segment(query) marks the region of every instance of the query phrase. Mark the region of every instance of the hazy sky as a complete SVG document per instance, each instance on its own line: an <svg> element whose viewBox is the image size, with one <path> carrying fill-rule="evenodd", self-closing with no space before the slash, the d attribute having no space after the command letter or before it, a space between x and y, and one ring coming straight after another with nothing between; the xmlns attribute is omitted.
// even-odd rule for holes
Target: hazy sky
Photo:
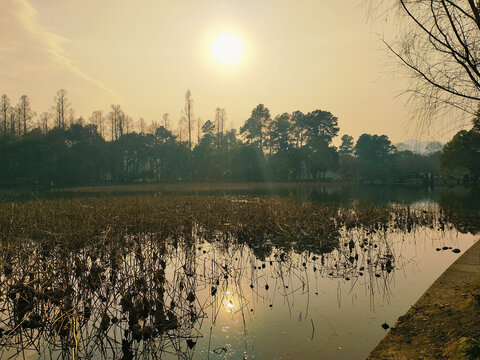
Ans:
<svg viewBox="0 0 480 360"><path fill-rule="evenodd" d="M194 115L204 120L213 119L216 106L226 108L229 123L238 128L247 118L256 104L263 103L270 109L272 115L299 110L307 112L317 109L327 110L338 116L341 134L348 133L356 137L365 132L387 134L394 143L413 136L413 128L407 129L408 113L404 106L405 98L394 97L401 88L384 65L385 53L366 19L365 10L360 5L364 0L271 0L178 0L174 1L150 0L93 0L71 1L47 0L1 0L0 43L0 93L6 93L14 103L23 94L29 95L34 109L39 113L50 110L56 91L65 87L77 114L88 118L92 111L100 109L107 111L111 103L118 103L135 120L142 116L147 122L161 119L163 113L169 112L175 128L184 105L184 94L190 87L194 101ZM244 56L238 64L226 67L217 63L210 54L210 43L217 34L227 31L236 34L244 44Z"/></svg>

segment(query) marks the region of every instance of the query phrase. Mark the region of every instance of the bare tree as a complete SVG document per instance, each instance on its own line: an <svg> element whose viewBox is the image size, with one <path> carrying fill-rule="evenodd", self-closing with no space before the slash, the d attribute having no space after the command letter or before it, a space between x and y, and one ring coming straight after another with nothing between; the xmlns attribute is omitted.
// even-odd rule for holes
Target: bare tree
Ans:
<svg viewBox="0 0 480 360"><path fill-rule="evenodd" d="M110 113L108 115L109 121L110 119L111 133L111 141L118 140L118 139L123 133L123 119L124 115L122 110L121 109L120 105L116 105L112 104Z"/></svg>
<svg viewBox="0 0 480 360"><path fill-rule="evenodd" d="M21 97L18 105L19 109L19 117L20 115L19 121L21 122L21 126L23 129L23 134L27 134L27 125L33 117L35 115L32 110L30 105L30 101L27 95L22 95Z"/></svg>
<svg viewBox="0 0 480 360"><path fill-rule="evenodd" d="M14 109L15 115L15 130L14 135L15 133L20 137L22 133L22 110L18 103L17 105Z"/></svg>
<svg viewBox="0 0 480 360"><path fill-rule="evenodd" d="M202 121L200 117L196 119L197 127L197 144L200 144L201 136L201 129Z"/></svg>
<svg viewBox="0 0 480 360"><path fill-rule="evenodd" d="M123 118L124 124L123 129L124 127L125 133L125 134L129 134L131 130L133 125L133 121L132 117L129 116L125 114Z"/></svg>
<svg viewBox="0 0 480 360"><path fill-rule="evenodd" d="M148 133L153 134L155 134L157 127L158 129L158 125L157 121L153 120L148 128Z"/></svg>
<svg viewBox="0 0 480 360"><path fill-rule="evenodd" d="M142 118L140 118L139 121L140 133L141 135L145 135L146 127L146 123L144 119Z"/></svg>
<svg viewBox="0 0 480 360"><path fill-rule="evenodd" d="M67 119L68 127L70 127L74 124L75 120L75 110L71 108L70 108L67 113Z"/></svg>
<svg viewBox="0 0 480 360"><path fill-rule="evenodd" d="M81 117L80 115L80 117L76 119L73 123L77 124L78 125L84 126L85 124L85 120L82 115Z"/></svg>
<svg viewBox="0 0 480 360"><path fill-rule="evenodd" d="M182 142L184 138L185 139L187 131L188 126L188 122L187 118L183 112L183 110L180 116L178 128L179 141Z"/></svg>
<svg viewBox="0 0 480 360"><path fill-rule="evenodd" d="M189 160L191 160L192 142L191 143L192 122L192 110L193 100L191 96L191 91L188 89L185 95L185 113L188 123L188 135L189 155Z"/></svg>
<svg viewBox="0 0 480 360"><path fill-rule="evenodd" d="M7 125L9 112L10 106L10 102L8 96L4 94L0 99L0 115L2 130L3 134L7 134Z"/></svg>
<svg viewBox="0 0 480 360"><path fill-rule="evenodd" d="M217 131L217 147L220 152L221 149L221 144L223 136L224 130L224 124L226 120L226 110L223 108L216 107L215 120L215 124Z"/></svg>
<svg viewBox="0 0 480 360"><path fill-rule="evenodd" d="M221 127L220 132L222 138L225 131L226 113L226 112L225 108L222 108L221 111L220 116L221 114L221 119L220 123Z"/></svg>
<svg viewBox="0 0 480 360"><path fill-rule="evenodd" d="M97 128L98 133L103 137L104 137L104 119L103 112L102 110L98 110L93 112L89 119L90 123L96 126Z"/></svg>
<svg viewBox="0 0 480 360"><path fill-rule="evenodd" d="M163 120L163 125L166 130L168 130L169 120L169 115L168 113L164 113L162 118Z"/></svg>
<svg viewBox="0 0 480 360"><path fill-rule="evenodd" d="M456 109L464 113L475 114L480 96L480 25L479 2L472 0L390 0L386 1L370 0L369 8L375 16L390 24L393 13L397 15L394 25L395 33L392 38L384 37L383 41L394 56L408 71L410 83L407 92L411 94L410 101L429 126L429 119L447 110Z"/></svg>
<svg viewBox="0 0 480 360"><path fill-rule="evenodd" d="M42 133L46 134L48 131L48 123L50 118L50 114L47 112L43 112L40 116L40 125L42 132Z"/></svg>
<svg viewBox="0 0 480 360"><path fill-rule="evenodd" d="M55 107L55 125L60 128L65 129L65 125L67 116L70 112L70 107L71 105L69 100L67 97L67 91L61 88L57 93L54 99L55 104L54 109Z"/></svg>
<svg viewBox="0 0 480 360"><path fill-rule="evenodd" d="M15 136L16 130L17 116L17 112L16 107L10 106L9 111L8 111L10 115L9 117L10 119L10 133Z"/></svg>

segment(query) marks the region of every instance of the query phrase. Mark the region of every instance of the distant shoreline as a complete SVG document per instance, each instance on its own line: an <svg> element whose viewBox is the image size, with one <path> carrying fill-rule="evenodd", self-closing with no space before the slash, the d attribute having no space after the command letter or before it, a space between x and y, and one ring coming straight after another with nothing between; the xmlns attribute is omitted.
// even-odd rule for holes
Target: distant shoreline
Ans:
<svg viewBox="0 0 480 360"><path fill-rule="evenodd" d="M457 179L437 179L427 182L422 178L410 178L401 181L390 179L383 180L379 179L358 181L340 180L331 180L327 179L323 180L285 181L259 181L255 182L235 181L209 181L203 182L187 181L165 182L137 182L115 183L84 184L74 185L47 185L33 184L30 186L21 185L17 186L0 186L0 191L19 190L33 191L38 190L77 191L109 191L113 189L117 190L123 188L133 189L142 188L142 190L151 189L162 189L171 190L173 189L181 191L188 190L207 190L212 189L216 190L257 189L283 188L300 187L336 186L368 186L375 185L424 187L429 186L453 186L462 185L461 181Z"/></svg>

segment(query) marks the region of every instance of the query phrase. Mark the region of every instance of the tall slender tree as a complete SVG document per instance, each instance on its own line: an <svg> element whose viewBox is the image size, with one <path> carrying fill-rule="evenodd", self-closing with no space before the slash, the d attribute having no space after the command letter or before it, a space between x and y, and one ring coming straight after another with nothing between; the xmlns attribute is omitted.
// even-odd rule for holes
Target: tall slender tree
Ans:
<svg viewBox="0 0 480 360"><path fill-rule="evenodd" d="M56 127L60 128L65 129L66 122L67 116L69 112L71 104L67 96L67 91L61 88L57 93L54 99L55 105L54 104L55 112L55 119Z"/></svg>
<svg viewBox="0 0 480 360"><path fill-rule="evenodd" d="M201 118L197 118L196 122L197 126L197 144L200 144L201 136L201 128L202 122Z"/></svg>
<svg viewBox="0 0 480 360"><path fill-rule="evenodd" d="M139 121L140 133L141 135L145 135L146 129L146 123L144 119L142 118L140 118Z"/></svg>
<svg viewBox="0 0 480 360"><path fill-rule="evenodd" d="M75 122L75 110L72 108L70 108L67 113L67 121L68 127L71 127Z"/></svg>
<svg viewBox="0 0 480 360"><path fill-rule="evenodd" d="M217 131L217 148L220 152L221 150L221 146L224 129L224 123L226 119L226 110L223 108L218 107L216 108L215 119L215 124Z"/></svg>
<svg viewBox="0 0 480 360"><path fill-rule="evenodd" d="M169 113L164 113L162 117L163 121L163 125L166 130L168 130L169 122Z"/></svg>
<svg viewBox="0 0 480 360"><path fill-rule="evenodd" d="M184 111L182 111L180 115L179 121L178 124L178 132L179 140L180 142L185 141L186 133L188 134L188 129L187 131L188 126L188 122L187 118L184 113Z"/></svg>
<svg viewBox="0 0 480 360"><path fill-rule="evenodd" d="M18 137L20 137L22 134L22 110L19 103L15 107L15 115L16 113L15 120L15 131Z"/></svg>
<svg viewBox="0 0 480 360"><path fill-rule="evenodd" d="M112 104L111 106L111 110L108 116L109 120L110 120L111 132L111 137L112 141L117 140L123 133L123 123L122 125L124 115L122 110L121 109L120 105L116 105Z"/></svg>
<svg viewBox="0 0 480 360"><path fill-rule="evenodd" d="M50 119L50 114L47 112L43 112L40 116L40 125L42 133L45 134L48 132L48 123Z"/></svg>
<svg viewBox="0 0 480 360"><path fill-rule="evenodd" d="M2 130L3 134L6 134L7 132L8 114L9 116L10 102L8 96L5 94L1 96L0 101L0 117Z"/></svg>
<svg viewBox="0 0 480 360"><path fill-rule="evenodd" d="M103 115L103 111L101 110L96 110L98 111L93 111L92 114L89 119L90 123L96 126L97 128L98 133L103 137L105 136L104 129L105 124L104 123L105 120Z"/></svg>
<svg viewBox="0 0 480 360"><path fill-rule="evenodd" d="M124 129L126 134L128 134L132 131L133 121L132 117L126 114L124 116Z"/></svg>
<svg viewBox="0 0 480 360"><path fill-rule="evenodd" d="M9 117L10 119L10 131L11 135L15 135L16 131L17 114L16 107L12 106L10 106L8 111L10 115Z"/></svg>
<svg viewBox="0 0 480 360"><path fill-rule="evenodd" d="M27 125L30 121L34 115L30 105L30 101L27 95L22 95L18 104L19 110L20 119L18 120L21 122L21 126L23 130L23 134L27 134Z"/></svg>
<svg viewBox="0 0 480 360"><path fill-rule="evenodd" d="M188 136L189 156L189 160L191 160L192 144L191 138L192 128L192 122L193 100L191 95L191 91L188 89L185 95L185 114L187 119L188 125Z"/></svg>

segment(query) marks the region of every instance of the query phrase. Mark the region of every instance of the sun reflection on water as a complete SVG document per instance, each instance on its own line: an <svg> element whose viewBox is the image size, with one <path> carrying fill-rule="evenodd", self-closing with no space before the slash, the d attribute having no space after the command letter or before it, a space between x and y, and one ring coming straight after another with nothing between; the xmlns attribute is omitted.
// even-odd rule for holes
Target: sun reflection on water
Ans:
<svg viewBox="0 0 480 360"><path fill-rule="evenodd" d="M238 293L230 291L231 290L226 290L222 301L223 306L225 311L229 316L233 318L234 315L242 309L242 304L243 302L241 298L238 294Z"/></svg>

